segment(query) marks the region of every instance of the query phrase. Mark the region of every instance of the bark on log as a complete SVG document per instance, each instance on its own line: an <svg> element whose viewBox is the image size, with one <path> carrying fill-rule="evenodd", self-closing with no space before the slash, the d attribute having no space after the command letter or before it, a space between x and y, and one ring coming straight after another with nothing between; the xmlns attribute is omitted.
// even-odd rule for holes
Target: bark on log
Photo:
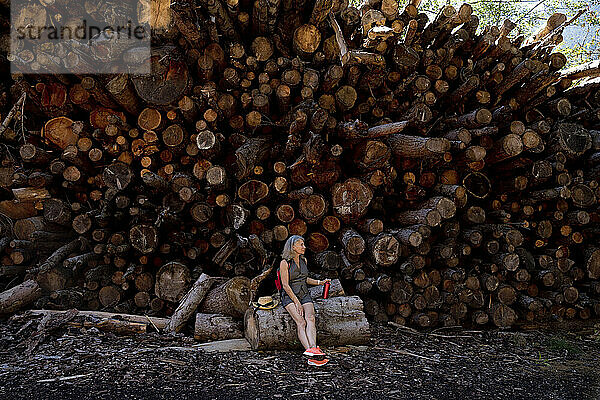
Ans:
<svg viewBox="0 0 600 400"><path fill-rule="evenodd" d="M316 326L318 334L316 341L324 346L337 346L349 344L360 345L368 342L370 335L369 325L363 310L363 302L359 297L355 296L337 297L315 301ZM299 348L300 344L297 339L295 322L281 305L272 310L248 309L244 318L244 326L245 336L254 350L267 349L282 349Z"/></svg>
<svg viewBox="0 0 600 400"><path fill-rule="evenodd" d="M589 131L580 125L569 123L560 123L552 134L550 143L551 147L554 151L561 152L570 158L576 158L591 148L592 140Z"/></svg>
<svg viewBox="0 0 600 400"><path fill-rule="evenodd" d="M96 328L105 332L109 332L122 335L132 335L146 333L146 329L148 324L144 323L120 320L118 319L106 318L99 321L85 321L79 322L75 321L71 321L66 325L74 327Z"/></svg>
<svg viewBox="0 0 600 400"><path fill-rule="evenodd" d="M194 337L198 341L203 342L223 340L243 338L242 325L241 321L236 320L230 316L218 314L197 313L195 322Z"/></svg>
<svg viewBox="0 0 600 400"><path fill-rule="evenodd" d="M299 214L305 219L307 223L317 223L324 215L327 210L327 203L322 195L318 194L313 194L309 196L300 200L299 205Z"/></svg>
<svg viewBox="0 0 600 400"><path fill-rule="evenodd" d="M66 203L59 199L49 199L44 202L44 218L49 222L50 222L65 226L70 226L72 219L71 209Z"/></svg>
<svg viewBox="0 0 600 400"><path fill-rule="evenodd" d="M588 277L591 279L600 279L600 249L594 248L596 247L591 247L585 251L585 263Z"/></svg>
<svg viewBox="0 0 600 400"><path fill-rule="evenodd" d="M401 134L392 134L387 139L388 144L395 155L399 157L420 158L431 158L440 157L450 149L450 142L444 138L426 138Z"/></svg>
<svg viewBox="0 0 600 400"><path fill-rule="evenodd" d="M263 199L268 195L269 191L268 186L264 183L260 181L256 180L249 180L239 187L238 192L238 196L242 199L246 201L251 205L254 205Z"/></svg>
<svg viewBox="0 0 600 400"><path fill-rule="evenodd" d="M156 228L152 226L148 225L136 225L131 228L129 232L129 239L132 246L143 254L147 254L153 252L158 245L158 234Z"/></svg>
<svg viewBox="0 0 600 400"><path fill-rule="evenodd" d="M250 298L250 280L245 277L237 276L220 285L215 287L207 293L204 299L200 304L199 311L203 313L214 314L222 314L238 318L242 317L249 306Z"/></svg>
<svg viewBox="0 0 600 400"><path fill-rule="evenodd" d="M71 253L77 250L83 250L83 248L86 244L86 241L80 237L64 245L59 248L48 257L39 267L35 268L32 272L47 271L55 267L60 263Z"/></svg>
<svg viewBox="0 0 600 400"><path fill-rule="evenodd" d="M12 288L0 293L0 314L10 314L24 307L38 299L42 294L42 290L36 282L30 279Z"/></svg>
<svg viewBox="0 0 600 400"><path fill-rule="evenodd" d="M105 168L102 174L103 180L108 187L119 191L125 189L130 183L133 178L133 174L129 166L121 162L117 162L110 165Z"/></svg>
<svg viewBox="0 0 600 400"><path fill-rule="evenodd" d="M402 225L425 224L432 227L438 226L441 222L441 217L440 213L436 209L428 208L418 210L410 211L406 211L401 213L396 216L396 220Z"/></svg>
<svg viewBox="0 0 600 400"><path fill-rule="evenodd" d="M30 236L33 232L37 231L41 231L58 232L64 231L65 228L55 224L47 222L42 216L36 216L16 221L14 225L14 232L17 239L26 240L30 240Z"/></svg>
<svg viewBox="0 0 600 400"><path fill-rule="evenodd" d="M117 313L104 312L100 311L79 310L78 315L98 320L107 319L111 319L120 320L145 324L150 324L161 330L165 327L169 320L168 318L160 318L141 315L136 315ZM27 315L50 315L63 314L66 312L54 310L28 310Z"/></svg>
<svg viewBox="0 0 600 400"><path fill-rule="evenodd" d="M192 315L198 306L202 301L208 292L213 283L213 279L205 274L201 274L200 276L181 300L179 305L172 315L169 322L165 328L165 332L170 333L178 332ZM195 337L199 335L198 330L198 315L196 318L196 324Z"/></svg>
<svg viewBox="0 0 600 400"><path fill-rule="evenodd" d="M500 328L506 328L510 327L515 324L517 319L517 315L514 310L510 307L506 305L502 304L497 304L492 308L491 313L492 320L495 325Z"/></svg>
<svg viewBox="0 0 600 400"><path fill-rule="evenodd" d="M66 117L57 117L47 122L44 126L44 137L61 149L65 149L68 145L75 145L79 137L77 133L73 131L74 121Z"/></svg>
<svg viewBox="0 0 600 400"><path fill-rule="evenodd" d="M178 262L169 262L162 266L156 274L155 293L157 297L163 300L174 302L179 301L184 296L190 285L190 275L188 267Z"/></svg>
<svg viewBox="0 0 600 400"><path fill-rule="evenodd" d="M356 220L364 215L373 197L372 190L356 178L350 178L343 183L334 185L332 192L332 206L337 215L343 220L347 222L351 220Z"/></svg>
<svg viewBox="0 0 600 400"><path fill-rule="evenodd" d="M178 101L183 95L185 90L188 85L189 76L189 72L186 64L182 61L177 60L177 52L174 47L165 46L153 48L150 61L152 74L137 75L132 78L137 95L148 104L155 105L163 105L172 104ZM169 62L164 62L166 58Z"/></svg>
<svg viewBox="0 0 600 400"><path fill-rule="evenodd" d="M243 145L236 150L235 155L238 169L236 177L240 180L244 179L252 173L256 165L260 165L266 157L269 148L270 138L266 137L258 137L250 139Z"/></svg>
<svg viewBox="0 0 600 400"><path fill-rule="evenodd" d="M340 240L346 251L349 255L357 256L363 253L366 247L365 241L360 234L351 228L347 228L342 232L340 236Z"/></svg>
<svg viewBox="0 0 600 400"><path fill-rule="evenodd" d="M391 234L382 232L376 236L372 237L368 240L368 244L375 263L384 267L386 267L396 263L398 259L399 251L399 241Z"/></svg>

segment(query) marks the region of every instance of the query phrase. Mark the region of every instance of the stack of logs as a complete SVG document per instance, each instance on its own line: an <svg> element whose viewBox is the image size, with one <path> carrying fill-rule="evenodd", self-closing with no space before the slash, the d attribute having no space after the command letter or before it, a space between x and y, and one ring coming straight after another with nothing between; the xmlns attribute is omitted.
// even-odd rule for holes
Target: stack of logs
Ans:
<svg viewBox="0 0 600 400"><path fill-rule="evenodd" d="M507 19L502 26L481 26L470 5L446 6L432 19L418 9L419 0L401 6L394 0L368 0L359 9L342 0L182 0L171 4L170 13L153 23L152 75L13 75L13 85L5 90L0 171L2 229L0 271L2 291L32 278L43 291L35 308L104 310L161 316L170 315L199 274L249 280L277 261L284 242L291 234L305 236L310 269L318 277L339 278L347 294L360 296L371 319L421 327L458 325L507 327L523 322L600 316L600 213L600 86L598 61L564 70L566 56L553 50L569 22L563 14L555 14L531 37L511 35L516 25ZM257 289L260 295L274 290L270 277ZM28 53L13 63L45 61Z"/></svg>

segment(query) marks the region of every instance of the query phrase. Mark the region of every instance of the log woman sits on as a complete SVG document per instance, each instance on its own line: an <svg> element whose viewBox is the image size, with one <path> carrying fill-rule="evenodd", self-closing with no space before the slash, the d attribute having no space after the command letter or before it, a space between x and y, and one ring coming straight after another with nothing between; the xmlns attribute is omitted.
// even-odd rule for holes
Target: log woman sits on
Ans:
<svg viewBox="0 0 600 400"><path fill-rule="evenodd" d="M307 263L304 254L306 250L303 237L294 234L286 241L282 254L283 259L280 264L281 294L281 301L283 306L292 317L297 326L297 335L305 350L304 355L311 357L321 356L325 355L316 344L316 329L314 305L307 285L323 285L326 281L316 280L308 277ZM308 364L318 366L325 365L329 359L320 360L309 358Z"/></svg>

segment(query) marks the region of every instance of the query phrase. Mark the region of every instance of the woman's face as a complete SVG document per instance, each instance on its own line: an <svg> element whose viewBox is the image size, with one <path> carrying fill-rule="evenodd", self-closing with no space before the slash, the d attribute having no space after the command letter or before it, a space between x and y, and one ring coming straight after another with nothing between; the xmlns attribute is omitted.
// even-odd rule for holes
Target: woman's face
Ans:
<svg viewBox="0 0 600 400"><path fill-rule="evenodd" d="M304 254L306 249L305 247L304 240L302 239L300 239L296 241L292 247L293 250L298 254L302 255Z"/></svg>

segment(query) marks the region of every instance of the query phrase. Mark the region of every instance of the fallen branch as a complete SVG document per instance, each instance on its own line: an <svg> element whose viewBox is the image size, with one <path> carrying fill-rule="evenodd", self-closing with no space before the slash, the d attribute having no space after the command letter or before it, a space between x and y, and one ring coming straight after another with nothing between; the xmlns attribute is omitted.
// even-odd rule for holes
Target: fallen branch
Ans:
<svg viewBox="0 0 600 400"><path fill-rule="evenodd" d="M401 350L388 348L380 347L374 347L374 349L388 351L405 355L407 355L422 359L423 359L434 362L440 362L440 360L435 359L423 356L409 352L405 350Z"/></svg>
<svg viewBox="0 0 600 400"><path fill-rule="evenodd" d="M5 132L15 115L22 107L24 103L26 97L26 93L24 92L19 99L13 106L10 111L5 118L0 126L0 135L1 135Z"/></svg>
<svg viewBox="0 0 600 400"><path fill-rule="evenodd" d="M119 319L125 321L141 323L146 323L149 319L156 330L162 330L168 324L169 320L168 318L161 318L138 315L125 314L95 311L79 311L79 315L87 317L87 316L99 319L111 318L112 319ZM25 315L44 315L63 314L67 312L53 310L28 310Z"/></svg>
<svg viewBox="0 0 600 400"><path fill-rule="evenodd" d="M48 379L38 380L37 383L42 383L59 382L77 379L87 377L92 375L92 373L87 373L89 374L83 374L70 376L64 377L60 377Z"/></svg>

